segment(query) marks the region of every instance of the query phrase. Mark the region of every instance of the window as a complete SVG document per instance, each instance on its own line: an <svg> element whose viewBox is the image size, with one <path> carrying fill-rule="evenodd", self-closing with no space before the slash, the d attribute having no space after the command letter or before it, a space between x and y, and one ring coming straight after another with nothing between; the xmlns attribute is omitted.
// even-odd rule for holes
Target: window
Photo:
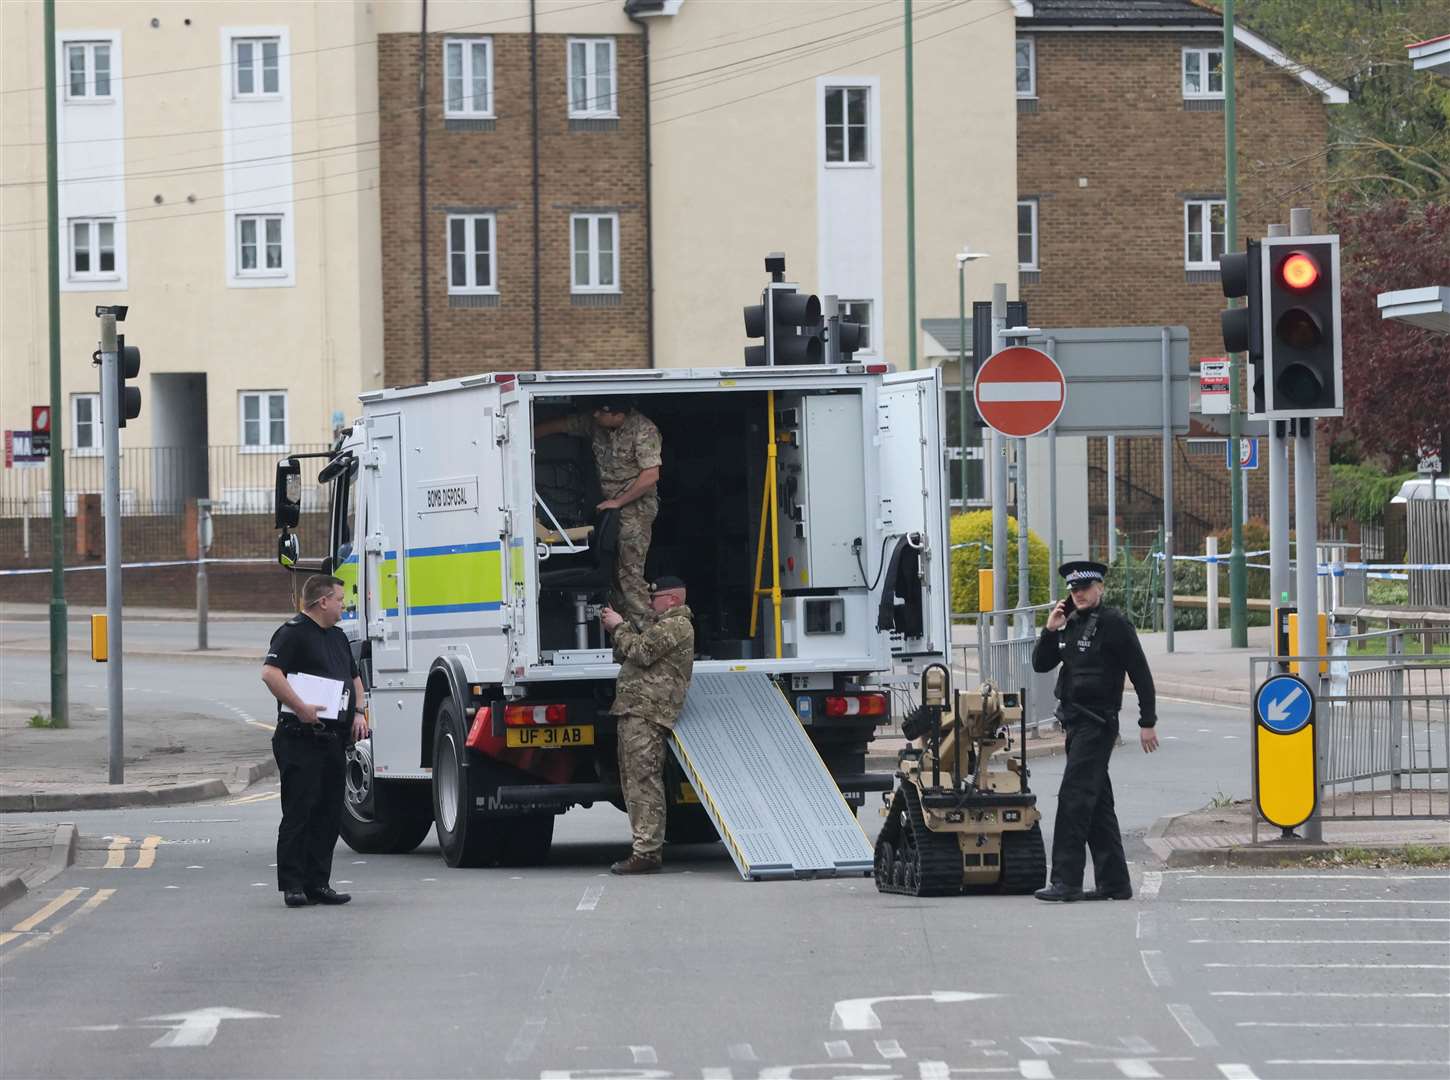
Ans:
<svg viewBox="0 0 1450 1080"><path fill-rule="evenodd" d="M86 454L100 453L102 449L101 428L101 402L98 394L76 394L71 397L72 407L72 444L77 453Z"/></svg>
<svg viewBox="0 0 1450 1080"><path fill-rule="evenodd" d="M491 117L493 113L492 92L492 42L486 38L446 40L444 46L444 89L446 117Z"/></svg>
<svg viewBox="0 0 1450 1080"><path fill-rule="evenodd" d="M1030 37L1017 37L1015 65L1016 91L1017 96L1028 98L1036 97L1035 76L1035 40Z"/></svg>
<svg viewBox="0 0 1450 1080"><path fill-rule="evenodd" d="M841 300L838 305L840 317L844 320L854 322L861 326L861 333L859 345L859 352L872 353L876 351L873 346L871 334L872 320L872 302L868 300Z"/></svg>
<svg viewBox="0 0 1450 1080"><path fill-rule="evenodd" d="M1226 202L1219 200L1192 200L1185 203L1185 267L1191 270L1217 270L1219 260L1224 251L1226 234Z"/></svg>
<svg viewBox="0 0 1450 1080"><path fill-rule="evenodd" d="M497 293L495 232L496 220L493 214L448 215L449 294Z"/></svg>
<svg viewBox="0 0 1450 1080"><path fill-rule="evenodd" d="M112 85L111 44L104 42L72 42L65 45L65 59L66 97L70 100L109 100L112 96Z"/></svg>
<svg viewBox="0 0 1450 1080"><path fill-rule="evenodd" d="M110 218L70 219L69 226L70 247L69 266L69 276L71 280L95 280L119 277L116 266L115 221Z"/></svg>
<svg viewBox="0 0 1450 1080"><path fill-rule="evenodd" d="M287 396L285 391L245 391L240 394L241 410L241 434L242 444L245 449L262 449L273 450L286 448L287 442Z"/></svg>
<svg viewBox="0 0 1450 1080"><path fill-rule="evenodd" d="M235 97L254 97L280 94L279 38L244 38L233 40L234 91Z"/></svg>
<svg viewBox="0 0 1450 1080"><path fill-rule="evenodd" d="M284 276L287 271L284 263L283 222L281 214L237 215L237 276Z"/></svg>
<svg viewBox="0 0 1450 1080"><path fill-rule="evenodd" d="M1037 199L1028 199L1017 202L1017 247L1019 270L1032 271L1039 269L1038 262L1038 218L1039 204Z"/></svg>
<svg viewBox="0 0 1450 1080"><path fill-rule="evenodd" d="M1224 92L1223 49L1185 48L1183 52L1182 87L1184 98L1223 98Z"/></svg>
<svg viewBox="0 0 1450 1080"><path fill-rule="evenodd" d="M826 164L869 164L868 87L827 87L825 93Z"/></svg>
<svg viewBox="0 0 1450 1080"><path fill-rule="evenodd" d="M593 214L571 216L571 287L574 292L618 292L618 216L614 214Z"/></svg>
<svg viewBox="0 0 1450 1080"><path fill-rule="evenodd" d="M611 39L571 39L568 44L568 85L570 117L617 117L617 105L615 91L615 42Z"/></svg>

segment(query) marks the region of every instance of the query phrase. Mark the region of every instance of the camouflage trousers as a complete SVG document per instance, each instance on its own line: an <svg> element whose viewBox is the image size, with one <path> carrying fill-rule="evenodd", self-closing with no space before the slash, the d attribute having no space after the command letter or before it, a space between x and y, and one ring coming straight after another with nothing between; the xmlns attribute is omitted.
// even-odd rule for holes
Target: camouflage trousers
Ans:
<svg viewBox="0 0 1450 1080"><path fill-rule="evenodd" d="M670 733L668 729L644 717L624 714L618 718L618 761L621 784L632 833L634 854L659 858L664 842L666 815L664 776L666 745Z"/></svg>
<svg viewBox="0 0 1450 1080"><path fill-rule="evenodd" d="M642 619L650 613L650 591L644 575L644 567L651 541L653 524L657 513L657 498L647 495L621 508L618 542L611 604L618 612L638 625Z"/></svg>

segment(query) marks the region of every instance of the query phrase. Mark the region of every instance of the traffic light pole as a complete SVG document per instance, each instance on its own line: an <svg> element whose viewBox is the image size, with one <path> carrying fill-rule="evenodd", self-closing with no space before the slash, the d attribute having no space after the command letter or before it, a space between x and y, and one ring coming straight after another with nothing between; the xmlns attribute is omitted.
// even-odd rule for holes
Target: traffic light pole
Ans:
<svg viewBox="0 0 1450 1080"><path fill-rule="evenodd" d="M1243 478L1239 451L1242 429L1241 384L1242 356L1230 356L1230 402L1231 526L1232 540L1230 558L1230 645L1236 648L1247 647L1246 571L1243 532ZM1225 251L1237 252L1237 177L1234 0L1224 0L1223 17L1223 75L1225 102L1225 187L1226 196Z"/></svg>
<svg viewBox="0 0 1450 1080"><path fill-rule="evenodd" d="M1290 570L1290 506L1291 492L1289 480L1287 421L1275 420L1270 423L1268 442L1270 585L1271 640L1278 641L1279 608L1291 604L1295 589ZM1271 224L1267 229L1270 238L1288 235L1288 229L1283 224ZM1297 643L1290 643L1290 650L1297 648Z"/></svg>
<svg viewBox="0 0 1450 1080"><path fill-rule="evenodd" d="M992 473L992 529L993 611L1003 612L1008 608L1007 569L1007 494L1008 486L1007 439L993 428L991 437ZM1007 321L1006 283L994 283L992 297L992 350L994 354L1004 347L1004 333ZM1008 626L1005 614L994 617L995 637L999 640L1006 638Z"/></svg>
<svg viewBox="0 0 1450 1080"><path fill-rule="evenodd" d="M122 406L118 389L117 321L115 314L102 314L101 319L101 376L102 426L104 461L103 511L104 515L108 659L107 666L107 698L109 718L109 783L124 783L122 618L119 430Z"/></svg>
<svg viewBox="0 0 1450 1080"><path fill-rule="evenodd" d="M58 140L55 11L55 0L46 0L43 6L46 98L47 224L49 359L51 422L50 468L51 507L52 591L50 618L51 727L68 727L68 614L64 595L65 503L63 441L64 421L57 419L64 415L61 373L59 278Z"/></svg>

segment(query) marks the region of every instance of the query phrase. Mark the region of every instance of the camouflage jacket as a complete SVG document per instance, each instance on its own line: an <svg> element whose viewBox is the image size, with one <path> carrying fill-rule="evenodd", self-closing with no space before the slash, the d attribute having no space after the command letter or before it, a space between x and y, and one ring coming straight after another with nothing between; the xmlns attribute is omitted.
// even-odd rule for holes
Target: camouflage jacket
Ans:
<svg viewBox="0 0 1450 1080"><path fill-rule="evenodd" d="M590 439L601 488L606 498L615 498L631 486L644 470L661 465L662 442L660 433L654 422L631 408L622 425L615 429L601 428L586 413L572 416L565 430L572 434ZM652 490L643 497L652 500L656 496Z"/></svg>
<svg viewBox="0 0 1450 1080"><path fill-rule="evenodd" d="M645 718L671 729L682 708L692 674L695 635L690 608L682 605L666 611L642 630L637 630L627 621L614 630L614 658L621 665L611 712L615 715L629 714Z"/></svg>

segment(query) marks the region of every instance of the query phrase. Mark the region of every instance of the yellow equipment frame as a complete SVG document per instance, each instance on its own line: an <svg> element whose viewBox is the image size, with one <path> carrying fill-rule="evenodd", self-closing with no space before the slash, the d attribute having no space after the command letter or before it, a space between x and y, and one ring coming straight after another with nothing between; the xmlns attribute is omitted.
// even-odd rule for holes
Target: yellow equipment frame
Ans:
<svg viewBox="0 0 1450 1080"><path fill-rule="evenodd" d="M777 443L774 419L774 390L767 392L767 429L768 437L766 471L763 489L760 530L755 565L750 636L753 641L757 630L760 599L766 596L770 598L774 615L775 641L775 658L782 659L782 600L780 580L778 504L777 495ZM767 528L771 539L772 561L772 584L768 589L762 587L763 567Z"/></svg>

